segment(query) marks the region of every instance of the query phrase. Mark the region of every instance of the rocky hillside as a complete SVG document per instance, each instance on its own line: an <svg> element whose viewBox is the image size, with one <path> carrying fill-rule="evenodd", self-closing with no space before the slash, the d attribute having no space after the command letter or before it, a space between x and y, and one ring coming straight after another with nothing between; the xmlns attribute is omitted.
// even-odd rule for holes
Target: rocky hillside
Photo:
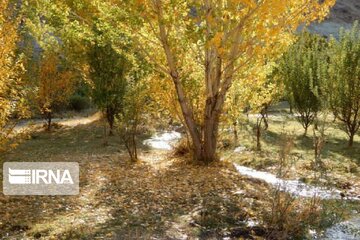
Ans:
<svg viewBox="0 0 360 240"><path fill-rule="evenodd" d="M325 21L321 23L315 23L309 26L309 30L328 36L331 35L337 36L338 32L341 27L350 28L356 20L360 21L360 0L337 0L336 4L332 9L331 13Z"/></svg>

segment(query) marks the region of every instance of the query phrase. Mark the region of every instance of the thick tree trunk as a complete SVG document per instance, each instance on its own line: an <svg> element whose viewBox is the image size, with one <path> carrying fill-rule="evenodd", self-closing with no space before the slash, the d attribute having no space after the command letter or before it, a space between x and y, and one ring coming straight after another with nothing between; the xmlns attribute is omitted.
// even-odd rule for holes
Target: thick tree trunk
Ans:
<svg viewBox="0 0 360 240"><path fill-rule="evenodd" d="M219 118L220 116L218 112L214 109L218 99L214 97L207 99L206 104L205 111L204 128L203 151L201 160L206 163L209 163L217 160L216 152L217 144L217 136L218 132Z"/></svg>
<svg viewBox="0 0 360 240"><path fill-rule="evenodd" d="M201 135L197 129L195 123L194 119L184 114L185 121L191 137L193 144L193 153L194 159L198 162L206 163L207 164L218 160L216 155L217 143L218 131L220 115L220 111L222 104L218 98L214 97L212 98L208 98L205 108L204 124L203 129L203 134ZM190 133L193 132L193 134Z"/></svg>
<svg viewBox="0 0 360 240"><path fill-rule="evenodd" d="M206 102L204 119L204 123L203 134L201 135L197 128L193 115L187 112L187 107L181 93L181 88L179 88L178 94L180 105L183 111L183 114L188 131L192 140L193 146L193 153L194 159L198 162L209 163L217 160L216 152L217 146L217 139L219 123L220 115L223 103L223 99L216 97L208 98Z"/></svg>
<svg viewBox="0 0 360 240"><path fill-rule="evenodd" d="M161 5L158 1L154 4L158 11L157 14L158 14L159 28L160 39L162 43L166 57L167 62L169 69L169 73L173 81L184 120L189 133L192 140L193 146L194 157L197 161L202 158L202 147L201 136L196 124L192 110L189 105L183 88L180 79L177 69L176 63L173 55L171 51L167 36L166 30L162 20L163 15L162 14L162 10Z"/></svg>
<svg viewBox="0 0 360 240"><path fill-rule="evenodd" d="M206 52L205 68L206 96L207 97L203 124L204 124L203 132L200 131L197 123L194 117L193 111L184 91L180 78L177 64L169 43L166 28L163 19L162 6L160 1L154 1L154 7L156 8L157 12L159 28L159 35L166 57L168 68L167 70L173 81L186 126L192 140L193 148L193 155L196 161L208 163L216 160L216 149L219 120L220 115L225 98L225 94L231 84L231 74L227 74L227 78L224 80L224 84L220 88L220 81L222 73L222 61L214 49L209 48ZM211 12L211 7L209 2L206 3L208 14ZM233 62L231 65L228 69L233 69ZM232 55L237 56L236 51ZM209 27L207 32L210 34ZM212 63L217 63L214 65L210 64Z"/></svg>
<svg viewBox="0 0 360 240"><path fill-rule="evenodd" d="M200 132L198 130L195 121L193 117L193 114L188 105L181 85L178 79L173 76L175 86L178 98L182 112L183 118L184 116L185 123L191 138L193 146L193 155L194 159L198 161L202 159L202 148L203 150Z"/></svg>

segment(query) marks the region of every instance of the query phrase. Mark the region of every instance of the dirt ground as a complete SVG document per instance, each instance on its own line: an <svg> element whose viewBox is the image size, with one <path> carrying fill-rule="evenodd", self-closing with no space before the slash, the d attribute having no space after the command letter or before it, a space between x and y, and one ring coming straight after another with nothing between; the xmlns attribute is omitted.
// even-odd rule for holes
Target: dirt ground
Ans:
<svg viewBox="0 0 360 240"><path fill-rule="evenodd" d="M135 164L129 162L125 150L121 149L118 137L111 137L107 146L103 146L102 125L98 122L74 127L64 127L50 132L38 132L33 134L17 148L3 156L3 161L79 161L81 171L80 178L80 194L76 196L35 196L13 197L0 195L0 238L9 239L155 239L185 239L189 237L243 236L263 235L265 230L247 226L247 222L257 214L262 204L261 198L267 191L266 185L257 181L253 181L239 175L230 163L223 163L210 166L193 166L164 152L147 149L143 146L140 162Z"/></svg>

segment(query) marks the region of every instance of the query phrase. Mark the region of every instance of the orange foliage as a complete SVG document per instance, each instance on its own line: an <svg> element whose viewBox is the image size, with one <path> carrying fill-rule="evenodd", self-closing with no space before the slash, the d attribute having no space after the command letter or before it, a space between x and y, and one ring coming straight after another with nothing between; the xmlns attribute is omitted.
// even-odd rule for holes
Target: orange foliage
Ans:
<svg viewBox="0 0 360 240"><path fill-rule="evenodd" d="M74 88L73 83L74 75L72 71L66 70L60 70L59 58L55 55L51 54L44 58L40 66L39 79L39 86L37 95L38 105L40 109L43 114L47 114L52 113L54 109L62 104L66 103L69 97L72 93Z"/></svg>

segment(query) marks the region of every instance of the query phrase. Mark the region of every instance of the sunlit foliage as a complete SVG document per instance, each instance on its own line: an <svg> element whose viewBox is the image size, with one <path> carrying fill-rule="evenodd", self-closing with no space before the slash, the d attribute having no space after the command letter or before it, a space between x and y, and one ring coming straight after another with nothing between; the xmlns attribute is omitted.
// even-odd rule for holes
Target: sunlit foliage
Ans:
<svg viewBox="0 0 360 240"><path fill-rule="evenodd" d="M28 115L23 97L23 91L21 79L21 75L24 71L21 60L21 56L17 55L16 52L18 37L17 28L19 21L12 14L13 6L11 6L7 0L1 0L0 3L0 151L2 150L6 141L11 133L15 123L10 123L10 117L15 117L20 118L25 117Z"/></svg>

